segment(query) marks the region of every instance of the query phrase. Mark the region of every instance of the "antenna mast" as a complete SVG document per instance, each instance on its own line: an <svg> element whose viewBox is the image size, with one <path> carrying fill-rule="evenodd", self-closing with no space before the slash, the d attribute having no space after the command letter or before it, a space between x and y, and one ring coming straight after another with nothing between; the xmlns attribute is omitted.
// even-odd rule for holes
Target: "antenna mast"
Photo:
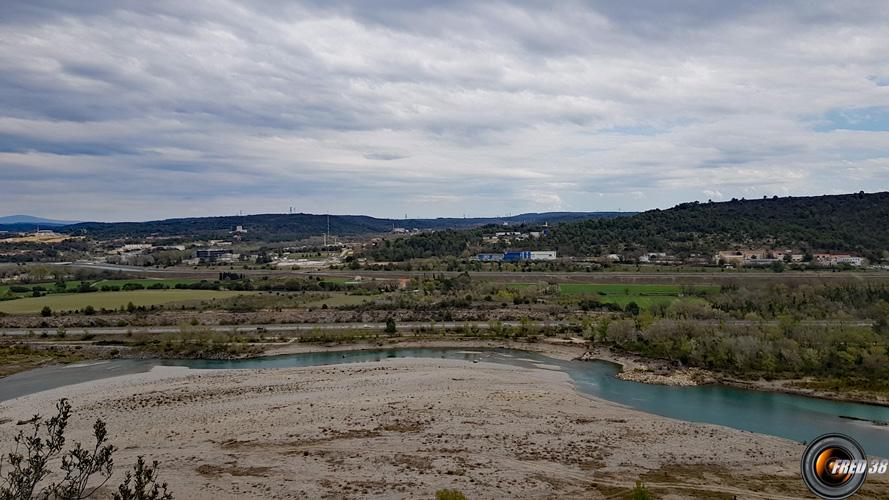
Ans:
<svg viewBox="0 0 889 500"><path fill-rule="evenodd" d="M330 231L330 222L329 213L327 216L327 231L324 238L324 246L327 247L327 242L329 237Z"/></svg>

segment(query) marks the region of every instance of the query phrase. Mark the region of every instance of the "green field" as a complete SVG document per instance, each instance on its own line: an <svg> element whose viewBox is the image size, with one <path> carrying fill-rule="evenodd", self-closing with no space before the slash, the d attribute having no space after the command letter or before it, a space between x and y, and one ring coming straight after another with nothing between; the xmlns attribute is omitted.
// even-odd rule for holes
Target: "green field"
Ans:
<svg viewBox="0 0 889 500"><path fill-rule="evenodd" d="M689 290L700 293L717 293L721 288L717 285L699 285L684 287L679 285L631 284L612 284L569 283L560 285L560 293L568 295L593 294L612 296L678 296Z"/></svg>
<svg viewBox="0 0 889 500"><path fill-rule="evenodd" d="M696 285L692 286L647 284L606 284L584 283L564 283L558 285L561 295L584 295L591 294L611 296L679 296L689 291L706 294L718 293L721 288L717 285ZM536 285L531 283L509 283L506 288L520 290Z"/></svg>
<svg viewBox="0 0 889 500"><path fill-rule="evenodd" d="M649 284L605 284L583 283L564 283L559 285L559 294L565 297L572 297L576 300L587 296L591 296L600 303L612 303L624 307L631 302L635 302L642 310L647 309L656 304L664 304L668 305L678 300L685 301L699 301L703 300L695 295L702 294L717 294L721 288L717 285L698 285L692 286ZM530 283L513 283L506 286L511 289L518 290L525 289L534 285Z"/></svg>
<svg viewBox="0 0 889 500"><path fill-rule="evenodd" d="M97 309L116 309L127 306L131 301L135 306L144 306L227 298L251 292L205 290L186 290L170 289L168 290L143 290L112 292L101 292L70 294L51 294L41 297L12 300L0 302L0 312L11 314L32 314L39 313L45 305L55 311L65 311L82 309L89 305Z"/></svg>
<svg viewBox="0 0 889 500"><path fill-rule="evenodd" d="M342 293L332 293L331 297L310 302L304 304L304 307L320 307L325 304L329 307L343 306L348 305L359 305L366 301L372 301L373 297L365 295L350 295Z"/></svg>
<svg viewBox="0 0 889 500"><path fill-rule="evenodd" d="M699 301L704 300L690 294L710 294L719 292L720 287L716 285L710 285L687 287L677 285L629 284L560 284L560 294L570 296L578 296L593 295L600 303L610 303L625 307L631 302L635 302L642 310L648 309L655 304L663 304L668 305L676 301Z"/></svg>

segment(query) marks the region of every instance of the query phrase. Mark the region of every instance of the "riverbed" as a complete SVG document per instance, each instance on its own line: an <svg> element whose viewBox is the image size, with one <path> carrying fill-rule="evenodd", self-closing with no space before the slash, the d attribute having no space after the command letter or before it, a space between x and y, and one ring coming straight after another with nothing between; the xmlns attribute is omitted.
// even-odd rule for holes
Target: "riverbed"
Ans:
<svg viewBox="0 0 889 500"><path fill-rule="evenodd" d="M116 360L69 366L46 367L7 377L0 386L0 401L66 385L134 373L146 372L157 366L174 366L200 370L239 369L271 369L330 365L345 363L373 363L395 358L450 359L474 363L483 362L562 372L568 375L579 392L653 414L691 422L708 423L790 439L802 443L829 432L839 432L852 436L864 445L868 454L889 457L889 427L878 424L889 422L889 407L827 400L783 393L748 390L716 385L685 387L646 384L618 379L614 375L620 370L617 365L603 361L584 361L554 358L537 353L511 349L459 347L407 348L312 352L234 360Z"/></svg>

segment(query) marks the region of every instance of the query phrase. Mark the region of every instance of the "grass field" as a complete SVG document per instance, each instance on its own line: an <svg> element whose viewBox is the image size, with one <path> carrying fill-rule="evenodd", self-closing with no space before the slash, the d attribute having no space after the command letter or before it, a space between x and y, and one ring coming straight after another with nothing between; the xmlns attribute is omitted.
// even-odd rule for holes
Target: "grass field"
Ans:
<svg viewBox="0 0 889 500"><path fill-rule="evenodd" d="M664 304L668 305L676 301L702 301L699 297L684 294L692 291L696 293L710 294L719 292L720 287L715 285L684 287L679 285L613 284L579 284L560 284L560 294L570 296L594 295L599 302L616 304L623 307L633 301L643 310L648 309L655 304Z"/></svg>
<svg viewBox="0 0 889 500"><path fill-rule="evenodd" d="M177 302L195 301L227 298L251 292L205 290L171 290L145 290L110 292L102 292L71 294L52 294L41 297L20 299L0 302L0 312L11 314L32 314L39 313L44 306L48 306L54 311L65 311L82 309L89 305L93 306L97 310L102 308L115 309L126 306L130 302L137 306L161 305Z"/></svg>
<svg viewBox="0 0 889 500"><path fill-rule="evenodd" d="M374 299L374 297L365 295L350 295L342 293L332 293L331 297L310 302L304 304L304 307L322 307L325 303L328 307L332 307L348 305L359 305L366 301L370 301Z"/></svg>
<svg viewBox="0 0 889 500"><path fill-rule="evenodd" d="M649 284L604 284L582 283L564 283L559 285L559 293L564 297L572 297L576 300L586 296L592 296L600 303L612 303L624 307L631 302L635 302L642 310L647 309L656 304L664 304L668 305L678 300L685 301L700 301L704 299L688 294L691 292L705 294L717 294L721 288L717 285L698 285L692 286ZM508 284L508 288L519 290L532 286L529 282Z"/></svg>
<svg viewBox="0 0 889 500"><path fill-rule="evenodd" d="M650 285L624 284L611 284L568 283L560 285L560 293L569 295L590 294L625 296L679 296L686 290L692 289L696 292L707 293L717 293L721 288L717 285L698 285L689 287L685 287L678 285L666 285L654 284Z"/></svg>

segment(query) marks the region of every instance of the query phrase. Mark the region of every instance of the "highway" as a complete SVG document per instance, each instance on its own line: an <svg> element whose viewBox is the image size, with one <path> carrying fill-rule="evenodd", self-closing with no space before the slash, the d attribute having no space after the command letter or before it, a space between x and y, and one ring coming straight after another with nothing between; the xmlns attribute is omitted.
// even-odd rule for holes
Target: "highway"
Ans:
<svg viewBox="0 0 889 500"><path fill-rule="evenodd" d="M346 323L307 323L273 324L221 325L202 325L189 328L225 333L258 333L322 331L352 331L356 330L381 331L385 328L385 323L370 322L366 323L350 322ZM182 329L178 326L133 326L131 327L102 327L84 328L80 327L64 329L64 334L73 336L86 334L99 335L158 334L180 333ZM395 325L398 330L409 331L421 328L446 329L453 329L461 327L472 327L480 329L491 328L490 322L473 321L415 322L399 322ZM58 335L57 328L0 328L0 336ZM869 320L808 320L799 323L811 326L847 326L870 327L874 322ZM762 324L777 325L778 321L729 320L721 321L717 320L691 320L696 322L715 325L721 323L732 326L745 326ZM553 321L532 321L523 323L531 327L551 327L577 325L578 321L555 320ZM521 321L500 321L501 326L522 326Z"/></svg>
<svg viewBox="0 0 889 500"><path fill-rule="evenodd" d="M790 271L779 273L768 271L722 271L714 270L710 272L680 271L654 272L650 271L638 272L627 271L621 272L598 271L592 272L499 272L487 271L469 272L470 276L487 280L504 281L555 281L601 283L613 282L630 283L715 283L748 280L798 282L807 282L829 280L889 280L889 271L808 271L804 272ZM360 276L365 278L390 279L436 275L455 276L463 273L459 271L395 271L373 270L329 270L253 269L245 270L236 268L234 272L252 276L296 276L351 277ZM158 268L129 266L85 261L54 263L55 265L78 268L127 273L156 277L190 277L198 279L215 279L220 272L230 270L224 265L215 269L183 267Z"/></svg>
<svg viewBox="0 0 889 500"><path fill-rule="evenodd" d="M308 323L229 325L202 325L188 328L208 330L226 333L294 332L303 331L318 331L383 330L387 324L374 322L366 323L351 322L347 323ZM85 334L106 335L125 335L131 333L156 334L179 333L183 330L178 326L134 326L127 327L68 328L64 330L65 335L81 335ZM466 326L485 329L491 326L488 322L463 322L450 321L446 322L401 322L396 324L396 329L409 331L420 328L449 329ZM10 328L0 328L0 336L24 336L32 333L36 335L57 335L58 331L54 328L36 328L32 329ZM525 324L538 327L569 325L568 321L539 321ZM504 326L521 326L521 321L503 321L499 323Z"/></svg>

